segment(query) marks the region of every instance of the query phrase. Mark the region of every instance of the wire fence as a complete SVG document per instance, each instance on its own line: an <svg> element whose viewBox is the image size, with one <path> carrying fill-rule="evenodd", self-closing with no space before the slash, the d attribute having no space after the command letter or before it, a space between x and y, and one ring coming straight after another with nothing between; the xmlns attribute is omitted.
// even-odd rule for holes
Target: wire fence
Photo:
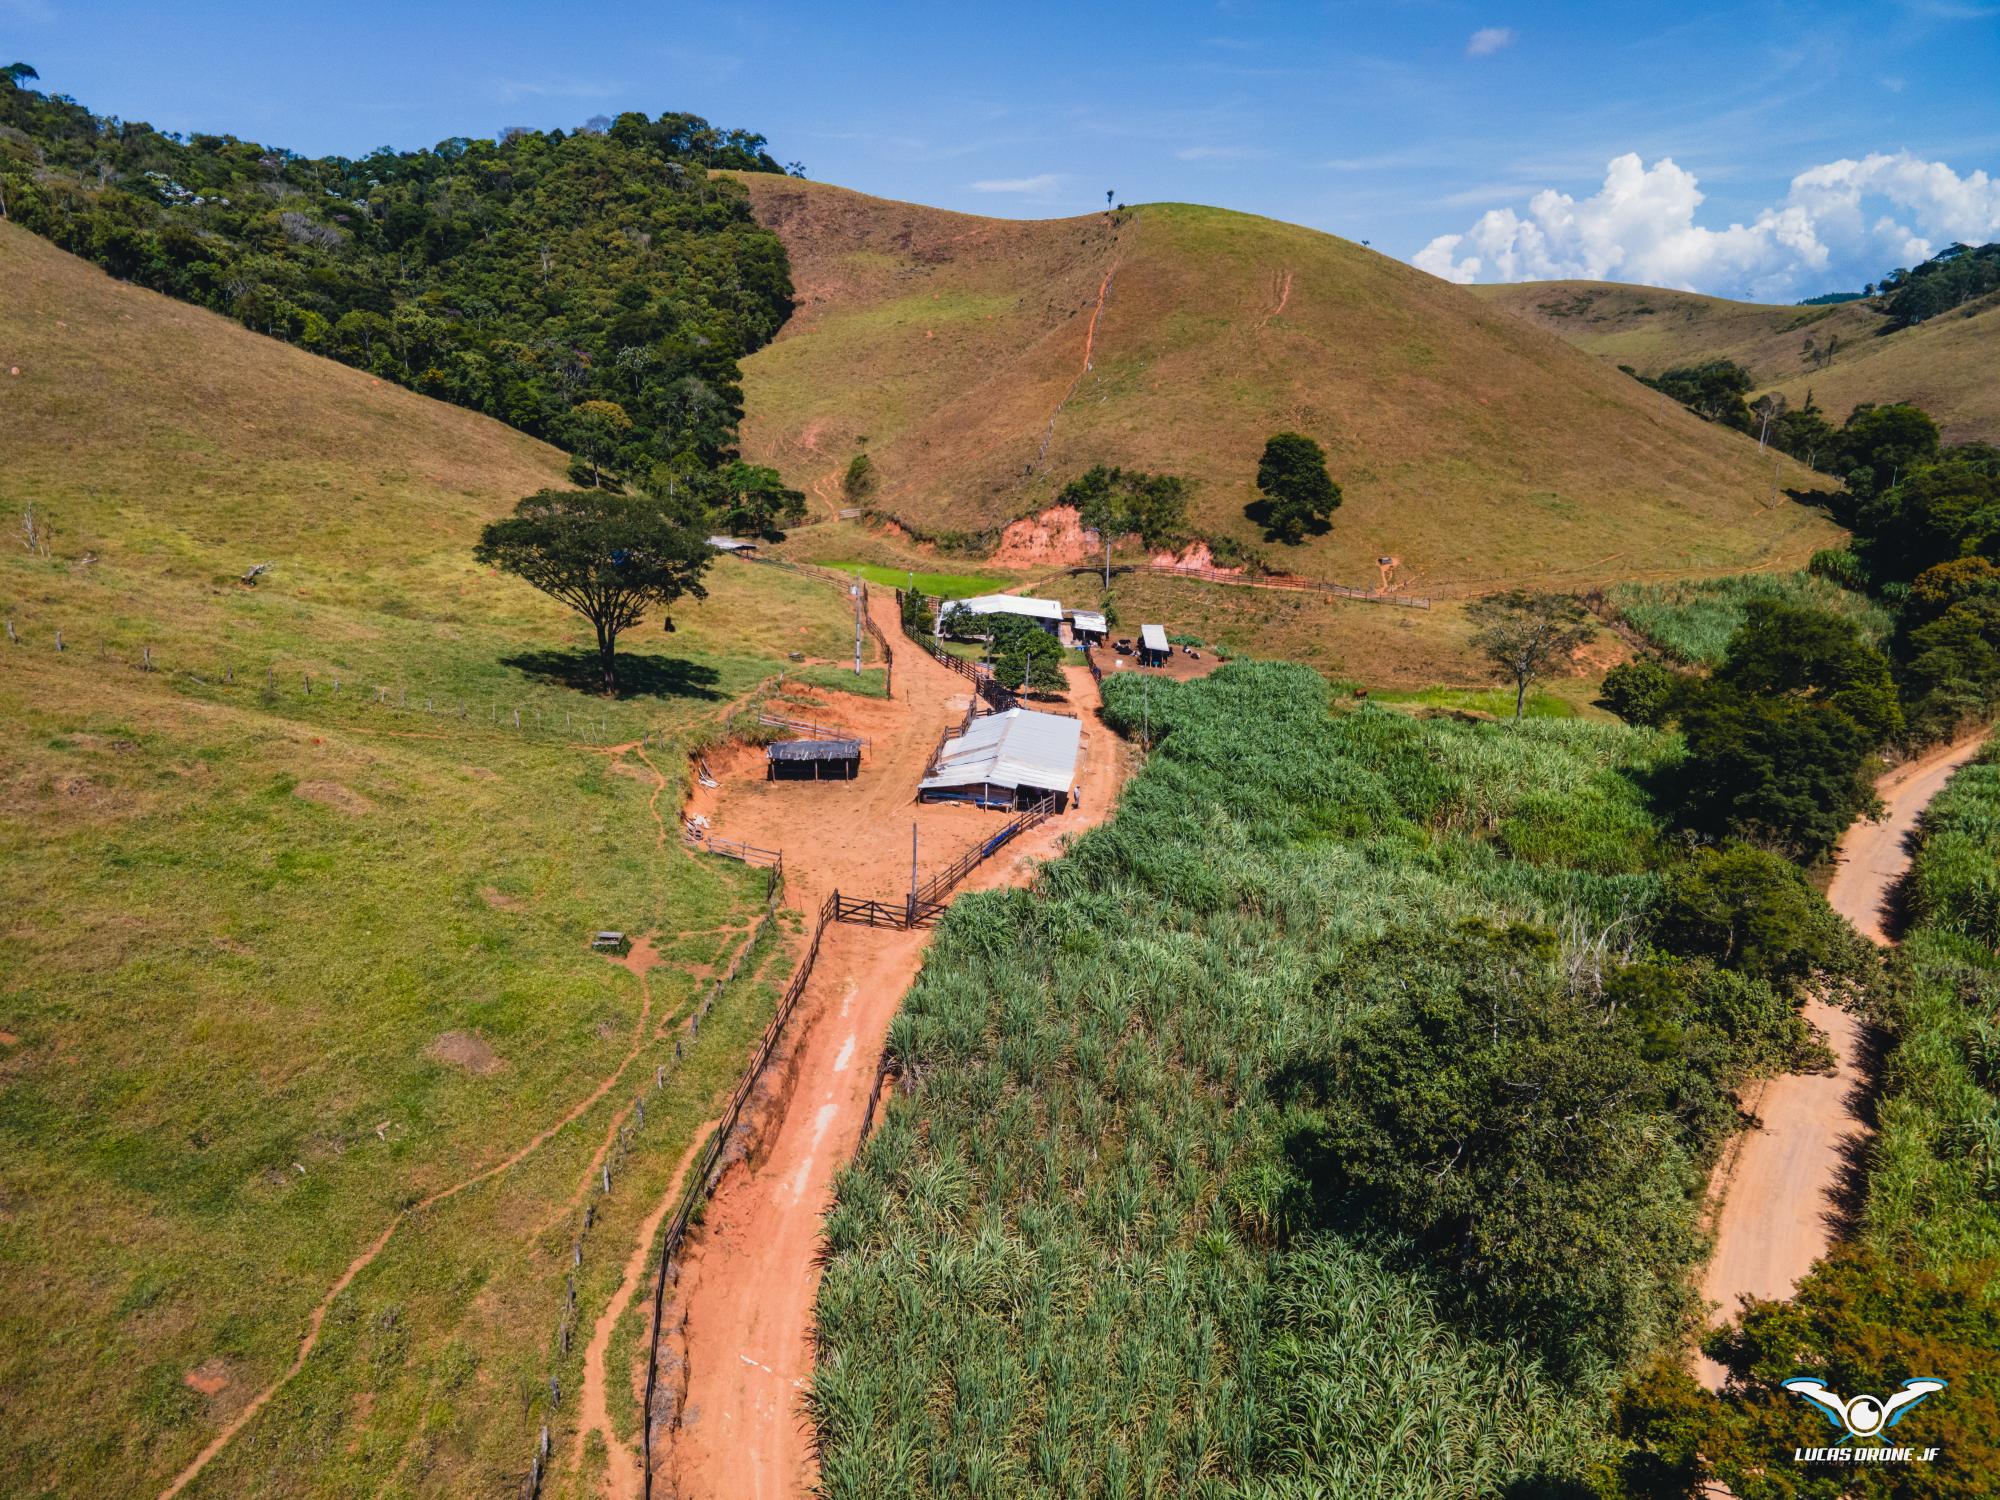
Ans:
<svg viewBox="0 0 2000 1500"><path fill-rule="evenodd" d="M707 1200L719 1180L721 1155L786 1023L810 980L827 926L832 922L838 894L823 902L809 944L726 1107L689 1176L664 1235L652 1297L646 1380L641 1416L642 1495L649 1500L653 1491L653 1412L658 1386L659 1344L664 1322L666 1289L675 1257L679 1254L696 1211ZM778 892L775 886L767 904L767 918L775 909Z"/></svg>
<svg viewBox="0 0 2000 1500"><path fill-rule="evenodd" d="M1187 577L1211 583L1285 591L1317 593L1364 602L1428 610L1432 602L1428 597L1367 590L1331 582L1286 574L1265 574L1253 575L1210 568L1151 563L1146 570L1157 575Z"/></svg>

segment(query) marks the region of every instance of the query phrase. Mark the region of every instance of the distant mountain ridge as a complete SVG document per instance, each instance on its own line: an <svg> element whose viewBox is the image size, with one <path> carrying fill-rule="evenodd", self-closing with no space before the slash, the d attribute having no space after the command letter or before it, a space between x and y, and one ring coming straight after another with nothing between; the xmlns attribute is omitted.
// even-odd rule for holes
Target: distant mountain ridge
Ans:
<svg viewBox="0 0 2000 1500"><path fill-rule="evenodd" d="M1553 281L1475 286L1474 294L1608 362L1652 377L1667 369L1727 358L1749 369L1759 392L1776 391L1797 407L1809 394L1837 425L1859 403L1914 402L1935 417L1949 442L2000 439L2000 292L1977 295L1904 327L1881 301L1859 300L1819 306L1764 305L1621 283Z"/></svg>

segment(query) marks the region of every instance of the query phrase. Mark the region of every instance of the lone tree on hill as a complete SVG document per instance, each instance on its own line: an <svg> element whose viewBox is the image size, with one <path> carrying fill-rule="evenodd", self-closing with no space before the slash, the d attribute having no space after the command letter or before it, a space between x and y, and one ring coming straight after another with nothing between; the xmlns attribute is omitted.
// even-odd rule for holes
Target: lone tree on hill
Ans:
<svg viewBox="0 0 2000 1500"><path fill-rule="evenodd" d="M583 615L595 628L605 693L617 692L615 645L619 632L640 622L651 605L668 606L684 595L706 598L700 579L714 554L700 533L676 523L657 502L594 491L542 491L519 502L514 515L487 524L473 553L478 561L513 574Z"/></svg>
<svg viewBox="0 0 2000 1500"><path fill-rule="evenodd" d="M1324 451L1315 440L1295 432L1283 432L1269 437L1257 470L1257 486L1265 501L1265 522L1269 538L1294 545L1301 543L1308 531L1325 532L1333 512L1342 503L1342 490L1327 471Z"/></svg>
<svg viewBox="0 0 2000 1500"><path fill-rule="evenodd" d="M1479 628L1472 641L1516 686L1515 721L1522 719L1527 688L1597 635L1587 608L1576 596L1513 590L1475 600L1467 611Z"/></svg>
<svg viewBox="0 0 2000 1500"><path fill-rule="evenodd" d="M781 535L783 524L794 524L803 519L806 512L804 492L786 487L777 469L731 461L716 472L722 495L720 518L732 534Z"/></svg>

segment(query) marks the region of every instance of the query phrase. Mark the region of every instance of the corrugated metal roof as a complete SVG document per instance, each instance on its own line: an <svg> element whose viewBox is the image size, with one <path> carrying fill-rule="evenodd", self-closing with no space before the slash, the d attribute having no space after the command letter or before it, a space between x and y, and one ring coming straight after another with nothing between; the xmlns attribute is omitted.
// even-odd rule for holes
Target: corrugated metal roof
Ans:
<svg viewBox="0 0 2000 1500"><path fill-rule="evenodd" d="M1170 654L1171 648L1162 626L1155 624L1141 624L1141 643L1146 649Z"/></svg>
<svg viewBox="0 0 2000 1500"><path fill-rule="evenodd" d="M939 790L986 784L1012 788L1024 786L1049 791L1067 791L1074 779L1081 734L1079 719L1018 708L976 719L964 735L948 740L939 756L935 774L921 782L922 788Z"/></svg>
<svg viewBox="0 0 2000 1500"><path fill-rule="evenodd" d="M727 536L711 536L706 539L708 544L713 548L727 552L733 552L743 550L755 550L757 543Z"/></svg>
<svg viewBox="0 0 2000 1500"><path fill-rule="evenodd" d="M774 761L801 761L857 759L861 752L860 740L832 740L804 739L773 742L767 748L767 759Z"/></svg>
<svg viewBox="0 0 2000 1500"><path fill-rule="evenodd" d="M961 607L975 614L1012 614L1060 622L1064 611L1059 601L1004 594L994 594L949 602L945 606L946 614L954 607Z"/></svg>
<svg viewBox="0 0 2000 1500"><path fill-rule="evenodd" d="M1073 611L1071 615L1073 629L1101 633L1107 632L1108 628L1105 616L1101 613L1082 611Z"/></svg>

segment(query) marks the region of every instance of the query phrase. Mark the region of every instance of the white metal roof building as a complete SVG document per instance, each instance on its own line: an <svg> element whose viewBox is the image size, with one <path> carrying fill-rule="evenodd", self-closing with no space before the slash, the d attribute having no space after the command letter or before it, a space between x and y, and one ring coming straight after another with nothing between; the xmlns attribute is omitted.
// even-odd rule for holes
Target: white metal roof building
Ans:
<svg viewBox="0 0 2000 1500"><path fill-rule="evenodd" d="M1073 631L1080 634L1089 634L1101 637L1108 633L1108 624L1103 613L1078 610L1069 612Z"/></svg>
<svg viewBox="0 0 2000 1500"><path fill-rule="evenodd" d="M1140 661L1146 665L1162 665L1171 657L1172 649L1162 626L1155 624L1142 624L1140 631Z"/></svg>
<svg viewBox="0 0 2000 1500"><path fill-rule="evenodd" d="M753 541L723 536L710 536L706 540L710 547L723 552L734 553L753 552L757 550L757 544Z"/></svg>
<svg viewBox="0 0 2000 1500"><path fill-rule="evenodd" d="M1059 601L1004 594L993 594L942 603L940 614L941 619L957 608L974 615L1010 614L1034 619L1050 632L1058 630L1063 618L1063 609Z"/></svg>
<svg viewBox="0 0 2000 1500"><path fill-rule="evenodd" d="M975 719L962 735L945 740L932 771L920 784L919 799L972 801L984 806L1019 806L1053 793L1066 805L1074 779L1080 746L1081 722L1075 718L1018 708Z"/></svg>

